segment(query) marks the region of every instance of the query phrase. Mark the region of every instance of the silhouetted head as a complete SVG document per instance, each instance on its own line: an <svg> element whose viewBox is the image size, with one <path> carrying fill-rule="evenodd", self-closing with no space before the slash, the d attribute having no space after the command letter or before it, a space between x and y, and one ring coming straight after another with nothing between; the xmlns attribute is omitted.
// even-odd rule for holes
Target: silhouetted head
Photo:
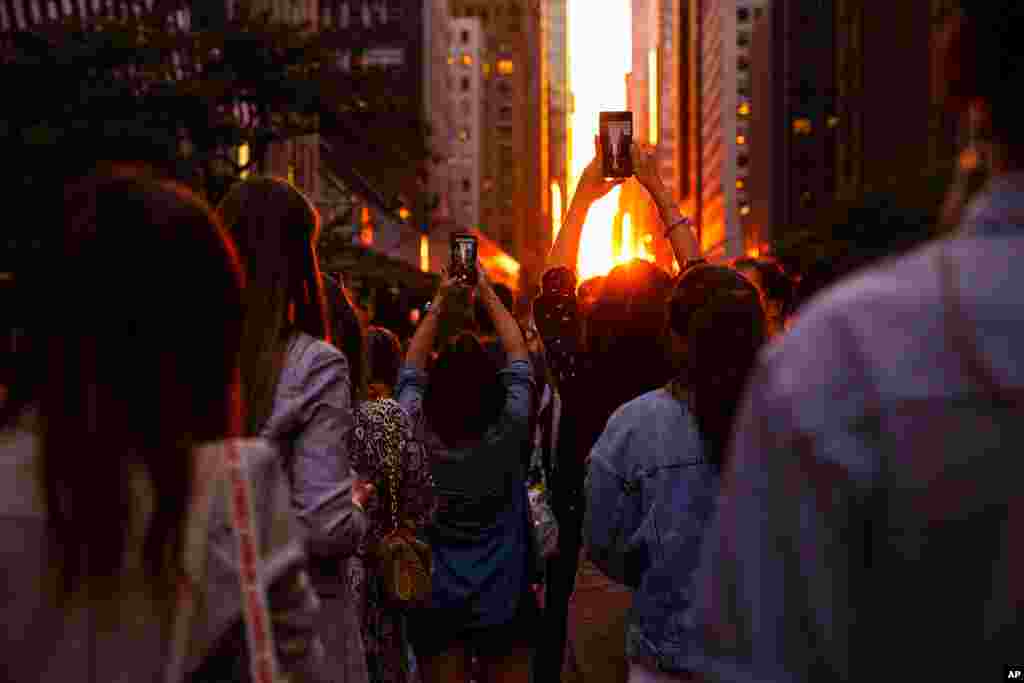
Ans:
<svg viewBox="0 0 1024 683"><path fill-rule="evenodd" d="M586 346L594 364L595 380L601 383L601 396L593 398L609 416L618 406L666 383L673 375L664 343L666 304L671 293L672 279L665 271L644 260L636 259L613 269L605 279L600 297L585 320L586 332Z"/></svg>
<svg viewBox="0 0 1024 683"><path fill-rule="evenodd" d="M498 367L476 336L469 332L462 332L444 345L430 371L430 380L424 398L424 413L431 428L449 448L460 447L482 438L489 427L497 421L503 404L504 390L497 377Z"/></svg>
<svg viewBox="0 0 1024 683"><path fill-rule="evenodd" d="M368 342L367 346L370 372L370 385L385 388L389 393L393 390L397 382L398 373L402 362L403 353L399 338L391 331L379 326L371 326L367 336Z"/></svg>

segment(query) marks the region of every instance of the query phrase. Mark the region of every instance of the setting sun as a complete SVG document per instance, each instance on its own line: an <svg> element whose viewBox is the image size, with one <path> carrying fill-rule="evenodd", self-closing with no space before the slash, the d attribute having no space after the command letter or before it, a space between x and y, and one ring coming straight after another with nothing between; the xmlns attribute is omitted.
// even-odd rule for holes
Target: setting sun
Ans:
<svg viewBox="0 0 1024 683"><path fill-rule="evenodd" d="M631 0L569 0L568 37L571 87L575 106L571 128L572 170L571 195L584 169L594 156L600 111L621 111L626 109L626 75L631 69ZM620 189L616 188L607 196L592 206L583 230L578 263L580 283L593 276L606 274L616 262L613 228L618 210Z"/></svg>

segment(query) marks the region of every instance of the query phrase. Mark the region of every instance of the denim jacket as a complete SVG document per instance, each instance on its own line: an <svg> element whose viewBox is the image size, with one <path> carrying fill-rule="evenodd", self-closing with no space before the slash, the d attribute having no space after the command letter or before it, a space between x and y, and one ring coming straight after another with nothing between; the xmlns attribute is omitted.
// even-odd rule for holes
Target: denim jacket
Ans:
<svg viewBox="0 0 1024 683"><path fill-rule="evenodd" d="M694 418L684 403L674 398L665 388L644 394L622 406L612 416L590 454L586 487L587 499L584 527L584 540L588 555L611 579L636 589L627 629L627 656L655 661L660 669L671 672L689 670L693 636L682 617L693 600L693 574L698 563L702 538L718 491L718 476L714 467L706 461Z"/></svg>

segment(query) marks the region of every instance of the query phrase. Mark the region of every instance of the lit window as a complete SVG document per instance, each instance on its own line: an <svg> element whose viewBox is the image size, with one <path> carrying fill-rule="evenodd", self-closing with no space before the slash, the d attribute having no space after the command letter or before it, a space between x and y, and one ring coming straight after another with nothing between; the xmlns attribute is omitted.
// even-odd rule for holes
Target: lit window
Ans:
<svg viewBox="0 0 1024 683"><path fill-rule="evenodd" d="M499 74L504 75L511 75L514 71L514 65L512 61L507 59L502 59L497 61L497 70Z"/></svg>
<svg viewBox="0 0 1024 683"><path fill-rule="evenodd" d="M459 131L458 137L460 141L465 142L470 139L470 134L467 129L463 129Z"/></svg>
<svg viewBox="0 0 1024 683"><path fill-rule="evenodd" d="M452 65L456 62L455 61L454 57L450 56L449 56L447 60L448 65Z"/></svg>
<svg viewBox="0 0 1024 683"><path fill-rule="evenodd" d="M750 206L746 204L745 204L740 207L740 213L742 216L746 216L750 214L751 210Z"/></svg>
<svg viewBox="0 0 1024 683"><path fill-rule="evenodd" d="M744 102L740 104L737 110L740 116L749 116L751 112L751 108L748 102Z"/></svg>
<svg viewBox="0 0 1024 683"><path fill-rule="evenodd" d="M743 190L745 187L745 181L742 179L738 179L736 182L736 189L739 190Z"/></svg>
<svg viewBox="0 0 1024 683"><path fill-rule="evenodd" d="M408 220L411 216L411 212L405 207L401 207L399 210L399 217L404 221Z"/></svg>
<svg viewBox="0 0 1024 683"><path fill-rule="evenodd" d="M462 63L467 66L472 65L473 61L473 60L472 56L468 55L464 55L462 58Z"/></svg>
<svg viewBox="0 0 1024 683"><path fill-rule="evenodd" d="M737 144L742 146L746 144L747 142L746 136L741 134L742 135L737 135L736 140Z"/></svg>
<svg viewBox="0 0 1024 683"><path fill-rule="evenodd" d="M792 124L793 132L798 135L809 135L812 131L813 127L810 118L795 118Z"/></svg>
<svg viewBox="0 0 1024 683"><path fill-rule="evenodd" d="M484 63L483 66L483 73L485 78L489 77L491 71L491 67L490 63Z"/></svg>

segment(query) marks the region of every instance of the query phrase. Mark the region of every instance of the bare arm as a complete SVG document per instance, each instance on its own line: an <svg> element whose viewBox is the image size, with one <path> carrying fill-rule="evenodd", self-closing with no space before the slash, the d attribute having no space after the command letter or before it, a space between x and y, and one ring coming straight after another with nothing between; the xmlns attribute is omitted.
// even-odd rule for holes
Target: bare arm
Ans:
<svg viewBox="0 0 1024 683"><path fill-rule="evenodd" d="M426 370L429 358L435 342L439 326L440 313L452 288L457 285L456 279L452 278L442 268L442 283L426 314L418 326L410 343L406 358L406 363L420 370Z"/></svg>
<svg viewBox="0 0 1024 683"><path fill-rule="evenodd" d="M624 181L618 180L606 181L603 176L601 146L595 137L596 155L583 172L572 199L564 222L551 249L544 270L556 267L564 267L575 273L582 231L590 206Z"/></svg>
<svg viewBox="0 0 1024 683"><path fill-rule="evenodd" d="M684 221L684 216L658 174L655 160L652 153L635 143L633 149L633 159L637 179L648 192L657 209L665 230L671 229L667 235L677 261L682 266L687 260L700 258L700 247L692 228L692 223Z"/></svg>
<svg viewBox="0 0 1024 683"><path fill-rule="evenodd" d="M507 355L509 362L529 359L529 355L525 340L517 323L512 315L506 308L494 291L485 274L478 264L478 294L483 302L494 324Z"/></svg>

